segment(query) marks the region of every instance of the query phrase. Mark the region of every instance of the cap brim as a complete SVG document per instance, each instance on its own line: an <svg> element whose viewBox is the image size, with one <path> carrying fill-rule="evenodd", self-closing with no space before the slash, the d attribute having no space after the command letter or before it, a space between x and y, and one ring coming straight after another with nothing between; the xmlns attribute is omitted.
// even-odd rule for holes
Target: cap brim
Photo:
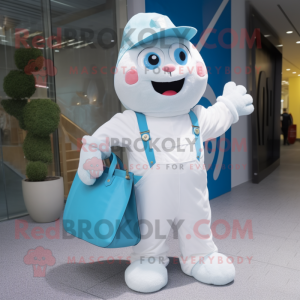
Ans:
<svg viewBox="0 0 300 300"><path fill-rule="evenodd" d="M194 37L197 32L197 29L193 27L185 26L179 26L181 27L167 28L169 29L159 31L148 36L144 38L140 41L134 44L131 48L132 48L149 43L157 39L169 37L176 37L180 39L183 39L190 40Z"/></svg>
<svg viewBox="0 0 300 300"><path fill-rule="evenodd" d="M179 27L169 28L165 30L161 30L154 33L150 34L144 38L142 40L135 43L130 46L127 43L125 47L124 47L120 49L119 56L118 55L117 65L126 51L127 51L138 46L142 46L143 45L147 46L147 43L150 43L155 40L158 39L169 37L175 37L179 39L183 39L190 40L194 37L197 32L197 29L193 27L185 26L181 26Z"/></svg>

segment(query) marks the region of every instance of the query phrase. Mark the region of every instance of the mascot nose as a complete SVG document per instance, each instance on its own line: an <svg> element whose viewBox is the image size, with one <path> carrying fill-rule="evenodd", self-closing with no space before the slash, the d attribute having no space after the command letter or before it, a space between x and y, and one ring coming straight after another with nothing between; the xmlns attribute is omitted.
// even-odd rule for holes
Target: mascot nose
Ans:
<svg viewBox="0 0 300 300"><path fill-rule="evenodd" d="M162 68L163 71L168 72L173 72L176 68L173 64L169 64L167 65L166 65L163 67Z"/></svg>

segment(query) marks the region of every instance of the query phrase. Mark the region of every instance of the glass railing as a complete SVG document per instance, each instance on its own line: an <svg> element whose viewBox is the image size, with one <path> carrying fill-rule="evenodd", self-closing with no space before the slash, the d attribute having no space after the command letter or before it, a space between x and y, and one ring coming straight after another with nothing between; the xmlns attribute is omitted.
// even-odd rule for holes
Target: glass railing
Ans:
<svg viewBox="0 0 300 300"><path fill-rule="evenodd" d="M51 136L53 155L53 162L49 167L49 176L56 176L60 174L64 177L65 193L66 198L78 167L79 157L79 149L78 142L86 134L90 135L115 114L121 111L121 106L114 89L114 72L123 29L127 21L126 0L77 1L73 2L63 0L59 1L42 0L38 2L25 1L26 6L21 6L12 1L0 1L0 20L5 20L0 25L0 100L9 99L2 87L4 77L12 70L16 69L14 55L16 48L28 47L41 49L45 60L45 66L39 71L34 74L36 81L36 92L31 98L47 98L55 101L60 107L62 114L58 131ZM22 148L26 132L21 130L16 119L6 114L0 104L0 220L19 216L27 213L22 196L22 181L25 177L26 161Z"/></svg>

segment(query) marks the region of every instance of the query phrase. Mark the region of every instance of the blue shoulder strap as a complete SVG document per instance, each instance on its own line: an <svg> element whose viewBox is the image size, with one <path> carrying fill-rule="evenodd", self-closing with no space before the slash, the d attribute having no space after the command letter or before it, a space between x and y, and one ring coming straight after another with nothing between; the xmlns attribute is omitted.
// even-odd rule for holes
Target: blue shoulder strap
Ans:
<svg viewBox="0 0 300 300"><path fill-rule="evenodd" d="M147 158L150 168L156 163L155 158L154 152L150 145L149 141L151 140L150 133L150 131L147 124L146 117L145 115L141 113L135 112L137 119L141 137L144 147Z"/></svg>
<svg viewBox="0 0 300 300"><path fill-rule="evenodd" d="M197 158L200 162L201 151L200 136L200 129L197 116L195 114L192 110L189 113L190 118L191 120L192 126L192 130L195 137L195 144L197 156Z"/></svg>

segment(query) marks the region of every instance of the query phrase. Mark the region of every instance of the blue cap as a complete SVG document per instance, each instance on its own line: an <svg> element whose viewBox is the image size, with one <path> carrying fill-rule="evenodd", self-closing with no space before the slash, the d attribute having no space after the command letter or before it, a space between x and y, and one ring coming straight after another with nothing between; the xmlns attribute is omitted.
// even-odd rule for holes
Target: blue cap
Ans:
<svg viewBox="0 0 300 300"><path fill-rule="evenodd" d="M168 37L175 37L182 38L187 40L191 40L198 31L194 27L184 26L176 27L167 16L155 13L140 13L133 16L128 22L124 29L121 46L118 57L117 65L125 53L129 50L133 48L146 43L151 42L156 39Z"/></svg>

